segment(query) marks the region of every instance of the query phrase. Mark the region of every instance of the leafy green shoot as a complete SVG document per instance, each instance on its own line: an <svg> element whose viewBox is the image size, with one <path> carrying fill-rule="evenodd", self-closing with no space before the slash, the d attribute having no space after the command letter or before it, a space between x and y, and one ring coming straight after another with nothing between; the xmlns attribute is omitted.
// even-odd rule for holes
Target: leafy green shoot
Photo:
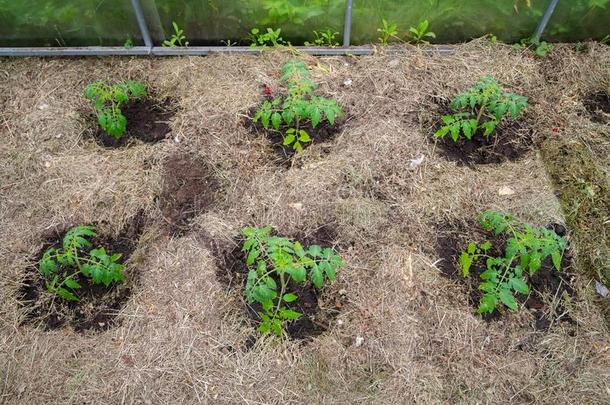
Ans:
<svg viewBox="0 0 610 405"><path fill-rule="evenodd" d="M310 134L303 127L309 122L314 129L325 119L332 125L336 123L336 118L344 115L337 101L314 95L313 91L317 88L317 83L311 79L310 73L306 64L296 59L292 59L283 65L281 72L281 81L287 88L288 92L287 96L279 96L269 100L265 100L262 106L258 109L253 118L254 122L261 122L265 129L272 128L278 132L284 124L290 126L283 135L283 146L290 146L297 151L301 151L304 144L311 142Z"/></svg>
<svg viewBox="0 0 610 405"><path fill-rule="evenodd" d="M174 32L170 38L163 41L162 45L165 47L175 48L176 47L189 47L189 42L184 34L184 30L179 27L177 23L173 21L172 24Z"/></svg>
<svg viewBox="0 0 610 405"><path fill-rule="evenodd" d="M412 41L416 44L421 44L428 45L429 41L425 38L429 38L433 39L437 37L434 32L428 31L429 25L428 20L423 20L415 27L410 27L409 30Z"/></svg>
<svg viewBox="0 0 610 405"><path fill-rule="evenodd" d="M252 28L249 35L250 45L251 48L255 49L260 46L264 49L268 47L274 48L285 45L291 45L287 42L285 42L281 36L281 29L279 28L275 29L271 28L267 28L265 32L261 32L258 28Z"/></svg>
<svg viewBox="0 0 610 405"><path fill-rule="evenodd" d="M325 31L313 31L315 37L313 42L305 42L305 46L324 46L334 48L340 45L337 39L339 33L334 31L330 29L326 29Z"/></svg>
<svg viewBox="0 0 610 405"><path fill-rule="evenodd" d="M399 39L398 34L397 25L388 23L387 19L382 19L382 26L376 30L380 35L378 39L381 46L384 47L389 44L390 39Z"/></svg>
<svg viewBox="0 0 610 405"><path fill-rule="evenodd" d="M515 119L527 108L528 103L525 97L503 91L493 77L484 75L474 86L457 96L451 101L450 108L455 112L450 115L446 115L442 117L443 124L433 136L442 138L449 134L455 143L462 135L469 140L482 129L484 138L493 134L497 126L508 117Z"/></svg>
<svg viewBox="0 0 610 405"><path fill-rule="evenodd" d="M78 280L84 277L94 284L104 284L107 288L110 284L124 281L123 265L118 262L122 254L108 254L103 247L91 249L92 245L90 239L97 236L94 227L81 225L70 229L64 237L61 248L50 248L45 251L39 263L39 270L45 279L45 285L48 290L60 297L69 301L79 301L78 290L82 287Z"/></svg>
<svg viewBox="0 0 610 405"><path fill-rule="evenodd" d="M459 264L465 277L469 276L472 265L477 262L484 262L487 269L479 275L481 282L477 287L485 293L480 300L478 310L480 314L493 312L500 303L512 310L517 310L519 306L513 293L529 294L529 287L524 276L532 277L541 267L543 262L547 257L551 257L552 264L557 271L561 270L562 257L567 243L565 238L559 236L552 230L520 222L510 215L493 211L486 211L479 217L479 222L484 229L492 232L496 236L503 234L508 238L502 256L496 256L492 254L493 247L491 242L487 241L477 244L471 241L466 250L462 252L459 258Z"/></svg>
<svg viewBox="0 0 610 405"><path fill-rule="evenodd" d="M85 89L85 97L93 103L93 108L96 113L100 127L111 136L119 140L126 131L127 123L127 119L122 113L120 107L132 100L140 100L148 95L146 85L138 81L128 80L128 81L117 83L113 85L100 81L89 84Z"/></svg>
<svg viewBox="0 0 610 405"><path fill-rule="evenodd" d="M299 285L310 281L317 289L321 289L328 282L334 282L336 270L344 266L342 259L332 248L322 248L316 244L306 247L297 241L292 241L287 238L272 235L272 228L268 226L261 228L249 227L243 228L242 232L246 239L242 248L248 269L247 281L244 292L245 297L248 304L259 303L262 309L258 313L261 319L259 331L266 334L273 333L279 337L286 337L285 327L286 323L300 318L303 314L290 308L290 304L298 300L298 296L288 288L291 282Z"/></svg>

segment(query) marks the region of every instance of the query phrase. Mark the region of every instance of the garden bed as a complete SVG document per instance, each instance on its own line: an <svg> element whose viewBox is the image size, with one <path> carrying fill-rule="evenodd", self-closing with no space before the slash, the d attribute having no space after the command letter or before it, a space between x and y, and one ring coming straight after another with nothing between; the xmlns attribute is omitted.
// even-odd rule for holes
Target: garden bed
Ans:
<svg viewBox="0 0 610 405"><path fill-rule="evenodd" d="M607 300L600 297L592 280L604 281L608 226L608 127L592 120L582 99L607 84L610 48L591 43L584 54L561 44L544 61L504 45L481 40L456 47L454 54L426 56L416 52L361 57L302 58L322 93L350 113L334 137L315 141L291 157L291 164L280 166L273 142L244 122L244 115L264 101L263 85L281 89L279 69L294 55L267 51L260 56L228 55L158 59L9 59L0 61L5 77L1 86L0 207L0 399L12 403L78 402L83 403L146 402L277 403L399 403L405 400L427 403L567 403L608 402L609 348ZM92 318L97 325L83 333L70 319L46 329L42 313L34 316L22 293L29 289L46 294L35 274L37 260L50 235L72 224L99 224L110 248L140 211L147 222L130 240L128 293L112 311L113 321ZM244 300L240 256L242 227L269 225L279 234L335 248L345 262L333 283L309 292L312 311L303 321L318 324L304 340L295 330L284 340L257 332L258 320ZM467 240L487 237L475 226L478 214L489 209L508 212L528 224L565 226L569 250L562 274L545 267L528 296L519 297L517 312L503 308L499 317L489 320L478 315L472 299L477 287L446 269L458 270L454 259ZM525 134L517 156L488 160L447 158L431 135L439 100L449 100L485 75L492 75L502 87L527 98L530 106L513 133ZM95 123L82 94L85 85L96 80L128 77L154 85L155 100L171 99L173 115L162 119L169 131L159 143L129 142L129 147L103 148L90 139ZM552 82L545 80L544 63L555 65ZM461 224L459 228L439 229L439 224Z"/></svg>

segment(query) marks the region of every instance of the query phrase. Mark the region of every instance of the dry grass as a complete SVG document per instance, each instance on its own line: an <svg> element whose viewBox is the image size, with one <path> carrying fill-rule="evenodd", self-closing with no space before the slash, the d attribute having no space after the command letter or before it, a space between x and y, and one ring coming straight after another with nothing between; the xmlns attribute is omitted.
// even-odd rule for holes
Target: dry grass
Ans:
<svg viewBox="0 0 610 405"><path fill-rule="evenodd" d="M436 223L472 218L487 208L504 209L534 223L563 222L563 215L541 161L534 150L518 162L472 168L445 161L421 129L419 119L433 95L448 97L474 83L481 74L492 74L512 91L529 96L532 107L528 120L542 138L561 119L569 137L575 125L591 133L598 130L572 111L580 96L604 79L610 51L595 44L582 56L560 46L556 58L542 62L504 46L478 41L458 47L452 56L383 55L367 58L306 58L325 94L336 97L349 113L344 129L331 144L308 147L287 171L275 165L270 144L243 128L243 114L260 100L262 83L277 89L279 67L290 56L270 53L259 57L220 55L203 58L131 59L25 59L0 61L0 126L4 140L0 146L0 400L9 403L344 403L608 403L610 399L610 338L587 277L576 277L577 297L565 305L578 326L555 323L547 333L534 330L531 315L524 310L489 324L475 315L459 282L444 278L435 266ZM141 209L154 220L160 216L155 199L163 185L163 160L176 152L191 151L214 166L223 188L223 200L211 211L197 216L191 232L171 239L153 224L145 233L129 266L142 274L134 295L119 316L122 325L102 333L84 336L65 329L47 332L19 324L23 312L15 294L26 267L40 247L45 229L64 223L106 221L107 232L116 232ZM216 277L216 263L206 240L230 241L245 224L271 224L282 234L309 232L328 223L335 228L347 264L328 294L344 289L348 298L336 326L307 344L262 338L249 350L244 344L253 331L246 320L238 291L228 290ZM115 150L100 148L89 136L94 128L80 91L90 80L119 77L146 79L160 95L171 95L181 108L172 122L172 138L160 143ZM558 81L550 82L542 66L551 62ZM500 197L497 190L509 185L516 193ZM421 166L410 170L410 161L424 155Z"/></svg>

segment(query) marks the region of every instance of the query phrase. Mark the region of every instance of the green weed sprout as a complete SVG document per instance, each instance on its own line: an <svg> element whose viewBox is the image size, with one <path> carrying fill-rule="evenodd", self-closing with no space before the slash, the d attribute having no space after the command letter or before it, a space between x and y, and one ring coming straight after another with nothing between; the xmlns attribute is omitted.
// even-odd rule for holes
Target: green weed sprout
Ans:
<svg viewBox="0 0 610 405"><path fill-rule="evenodd" d="M266 130L272 127L278 132L283 124L290 126L283 136L283 146L290 146L297 151L301 151L304 144L311 142L310 134L302 128L305 124L311 123L312 128L316 128L325 117L331 125L335 124L336 117L343 116L343 112L336 101L312 94L317 85L310 77L310 73L304 62L294 59L284 64L282 68L282 81L288 89L288 96L278 96L270 100L266 100L253 117L254 122L260 121Z"/></svg>
<svg viewBox="0 0 610 405"><path fill-rule="evenodd" d="M102 246L87 251L93 244L87 239L97 236L94 227L82 225L70 229L64 237L61 248L50 248L45 251L39 263L39 270L45 279L45 285L48 290L60 297L69 301L80 301L77 292L81 287L79 280L82 276L89 280L94 284L104 284L107 288L110 284L124 281L123 265L118 263L121 254L108 254Z"/></svg>
<svg viewBox="0 0 610 405"><path fill-rule="evenodd" d="M473 263L483 261L486 265L486 270L479 275L481 282L478 287L484 294L479 303L478 313L491 313L496 309L498 302L513 310L517 310L518 306L514 293L529 294L529 288L523 275L527 273L531 278L541 267L543 261L550 256L555 269L560 272L562 257L567 243L565 238L559 236L552 230L523 223L506 214L493 211L487 211L480 215L479 222L482 227L496 235L504 234L508 237L504 250L503 256L497 257L491 254L492 246L491 242L487 241L477 244L471 242L465 251L461 252L459 262L464 277L468 277Z"/></svg>
<svg viewBox="0 0 610 405"><path fill-rule="evenodd" d="M442 116L443 125L435 132L434 137L442 138L450 134L453 141L457 142L461 133L469 141L479 130L483 130L483 136L488 137L494 132L499 123L507 117L516 118L528 105L526 97L502 91L493 77L485 75L473 87L455 97L451 102L450 107L456 113Z"/></svg>
<svg viewBox="0 0 610 405"><path fill-rule="evenodd" d="M140 82L131 80L111 85L101 81L89 84L85 89L85 97L93 103L94 110L98 118L98 122L101 128L111 136L119 140L126 131L127 123L127 119L121 112L120 107L132 100L140 100L147 96L147 92L146 85Z"/></svg>
<svg viewBox="0 0 610 405"><path fill-rule="evenodd" d="M395 24L390 24L386 19L382 19L382 26L376 30L380 36L378 39L381 46L383 47L388 45L390 39L395 38L393 39L398 39L397 34L398 36L397 25Z"/></svg>
<svg viewBox="0 0 610 405"><path fill-rule="evenodd" d="M432 39L436 38L435 32L428 31L429 25L428 20L423 20L415 27L409 27L409 31L413 41L417 44L422 44L427 45L430 43L425 38L432 38Z"/></svg>
<svg viewBox="0 0 610 405"><path fill-rule="evenodd" d="M281 36L281 29L266 28L266 32L262 32L257 28L252 28L249 35L250 43L251 41L250 47L254 49L261 45L264 50L267 47L277 47L283 45L289 45L289 43L285 42Z"/></svg>
<svg viewBox="0 0 610 405"><path fill-rule="evenodd" d="M262 309L258 313L261 319L258 330L263 333L273 333L279 337L285 336L285 323L301 318L302 314L289 308L290 304L299 299L297 295L289 291L291 283L303 284L309 281L318 289L322 288L326 282L334 282L336 270L344 266L342 259L333 249L313 245L306 248L298 241L292 241L285 237L273 236L271 227L267 226L262 228L249 227L243 228L242 232L246 239L242 248L245 255L248 269L247 281L244 292L245 297L248 304L259 303Z"/></svg>
<svg viewBox="0 0 610 405"><path fill-rule="evenodd" d="M176 47L188 47L190 43L186 40L186 36L184 34L184 30L180 28L176 22L172 22L172 27L173 25L174 32L170 38L163 41L162 45L165 47L175 48Z"/></svg>

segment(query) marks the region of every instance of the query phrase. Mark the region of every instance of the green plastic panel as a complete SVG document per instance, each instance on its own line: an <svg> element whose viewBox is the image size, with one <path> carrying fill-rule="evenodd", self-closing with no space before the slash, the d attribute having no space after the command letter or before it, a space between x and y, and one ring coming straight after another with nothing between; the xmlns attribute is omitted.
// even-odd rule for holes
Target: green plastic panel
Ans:
<svg viewBox="0 0 610 405"><path fill-rule="evenodd" d="M405 39L409 28L426 19L430 22L429 30L437 34L435 42L444 43L461 42L488 34L496 35L500 41L512 42L531 35L535 30L551 0L408 0L354 0L352 38L354 43L364 43L374 41L378 36L377 29L384 17L389 23L398 25L399 37ZM576 41L594 38L599 40L610 32L610 0L560 0L555 12L545 32L544 38L553 41Z"/></svg>
<svg viewBox="0 0 610 405"><path fill-rule="evenodd" d="M0 0L0 46L107 46L123 46L129 37L134 45L142 44L141 35L129 0Z"/></svg>

